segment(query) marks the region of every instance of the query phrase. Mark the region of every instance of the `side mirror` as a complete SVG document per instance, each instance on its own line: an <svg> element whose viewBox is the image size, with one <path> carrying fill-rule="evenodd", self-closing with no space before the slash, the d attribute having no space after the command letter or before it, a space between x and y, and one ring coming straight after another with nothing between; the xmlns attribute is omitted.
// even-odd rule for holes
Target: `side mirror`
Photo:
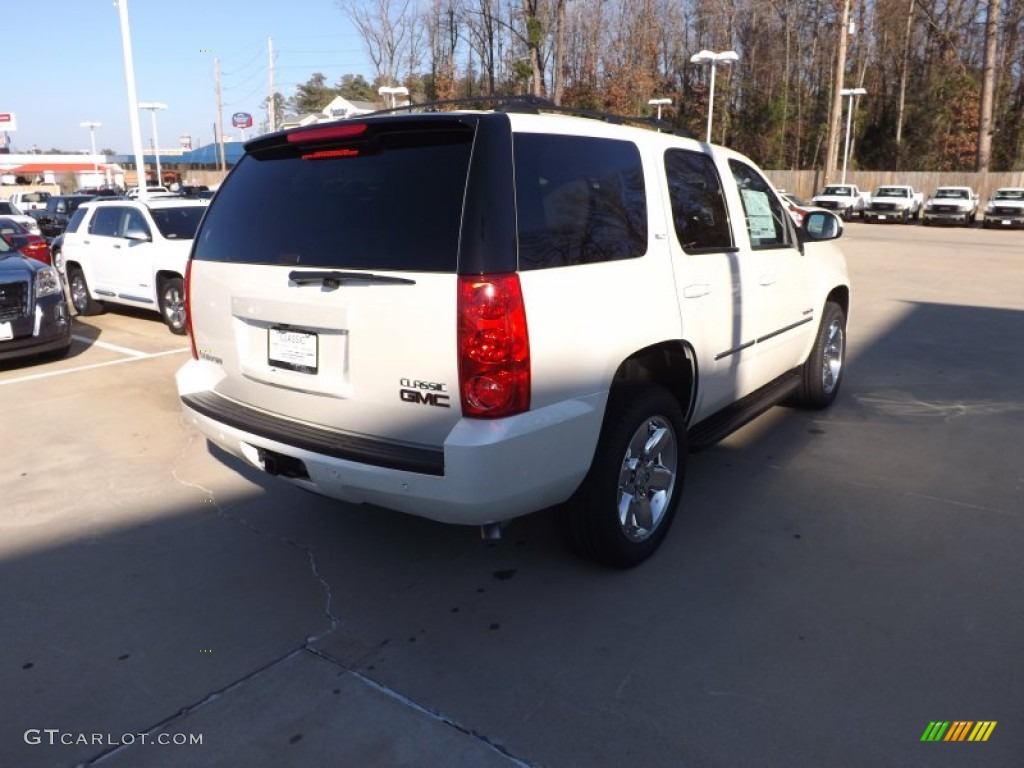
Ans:
<svg viewBox="0 0 1024 768"><path fill-rule="evenodd" d="M151 241L151 235L144 229L133 228L126 230L124 236L126 239L139 242L146 242Z"/></svg>
<svg viewBox="0 0 1024 768"><path fill-rule="evenodd" d="M811 211L805 215L803 222L799 230L803 242L812 241L822 241L836 239L842 235L843 227L841 219L836 215L828 211Z"/></svg>

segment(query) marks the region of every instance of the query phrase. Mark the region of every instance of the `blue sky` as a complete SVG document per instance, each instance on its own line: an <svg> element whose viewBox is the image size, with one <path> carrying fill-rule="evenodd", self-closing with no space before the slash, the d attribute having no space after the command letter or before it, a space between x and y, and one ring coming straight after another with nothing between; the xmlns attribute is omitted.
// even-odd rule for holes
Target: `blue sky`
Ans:
<svg viewBox="0 0 1024 768"><path fill-rule="evenodd" d="M254 0L129 0L128 7L138 101L165 102L170 109L156 113L160 147L176 147L180 135L190 135L194 147L212 142L216 110L214 59L220 59L225 134L240 136L230 125L233 112L250 112L257 126L266 116L260 105L268 92L268 37L272 37L275 51L275 89L287 98L316 71L323 72L332 86L344 74L360 74L372 81L372 69L361 38L334 0L289 0L283 3ZM10 134L13 151L28 151L35 145L44 152L54 147L69 151L88 150L90 143L89 130L79 126L84 120L101 122L95 133L97 149L110 148L122 154L131 154L131 134L119 12L112 0L51 0L45 3L4 0L3 24L7 32L1 48L5 64L0 80L0 112L14 113L18 128ZM148 150L152 133L150 112L141 112L140 121L143 145Z"/></svg>

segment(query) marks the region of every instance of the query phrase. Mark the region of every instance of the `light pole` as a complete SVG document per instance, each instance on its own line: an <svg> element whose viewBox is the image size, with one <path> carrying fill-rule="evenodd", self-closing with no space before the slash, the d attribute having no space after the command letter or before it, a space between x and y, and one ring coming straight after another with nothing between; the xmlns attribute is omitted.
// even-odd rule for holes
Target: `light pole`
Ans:
<svg viewBox="0 0 1024 768"><path fill-rule="evenodd" d="M672 100L668 98L653 98L648 101L649 105L657 107L657 120L661 121L662 115L662 107L667 106L672 104Z"/></svg>
<svg viewBox="0 0 1024 768"><path fill-rule="evenodd" d="M141 110L149 110L151 113L154 155L155 157L157 185L162 185L163 180L159 154L159 144L157 136L157 131L156 112L159 110L165 110L169 108L166 104L158 102L139 102L137 107Z"/></svg>
<svg viewBox="0 0 1024 768"><path fill-rule="evenodd" d="M853 88L851 89L841 89L840 95L848 97L848 105L846 131L841 183L845 184L848 158L851 140L851 128L853 105L853 100L855 96L866 95L867 91L863 88Z"/></svg>
<svg viewBox="0 0 1024 768"><path fill-rule="evenodd" d="M711 68L710 73L709 103L708 112L706 142L710 143L711 139L713 108L715 81L715 72L717 63L731 63L737 61L739 57L735 51L714 52L704 49L690 58L691 63L704 64L710 64Z"/></svg>
<svg viewBox="0 0 1024 768"><path fill-rule="evenodd" d="M396 96L401 95L408 96L408 88L403 86L383 86L378 89L378 94L382 96L390 96L390 104L392 109L396 108Z"/></svg>
<svg viewBox="0 0 1024 768"><path fill-rule="evenodd" d="M141 132L138 115L136 87L128 12L128 0L115 0L119 15L126 82L126 90L128 101L132 144L137 170L137 182L139 197L143 202L147 200L146 184L142 146Z"/></svg>
<svg viewBox="0 0 1024 768"><path fill-rule="evenodd" d="M96 178L98 175L98 165L96 157L95 129L101 127L102 123L94 121L85 121L80 123L80 127L89 129L90 133L91 147L94 163L94 171L93 184L96 185Z"/></svg>

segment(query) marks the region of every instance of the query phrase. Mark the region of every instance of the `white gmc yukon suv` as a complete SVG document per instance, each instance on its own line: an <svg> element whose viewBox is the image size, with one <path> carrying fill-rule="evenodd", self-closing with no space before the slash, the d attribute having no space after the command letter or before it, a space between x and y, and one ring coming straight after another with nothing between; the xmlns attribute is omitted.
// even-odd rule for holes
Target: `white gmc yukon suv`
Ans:
<svg viewBox="0 0 1024 768"><path fill-rule="evenodd" d="M842 378L850 297L838 216L812 211L798 230L761 170L733 151L669 133L566 114L531 102L489 111L377 114L269 135L252 141L211 204L194 243L186 286L193 357L176 375L185 418L221 448L306 489L349 502L374 504L445 522L487 526L554 505L570 547L586 557L620 568L637 564L659 547L680 504L687 451L709 445L783 398L817 409L833 402Z"/></svg>

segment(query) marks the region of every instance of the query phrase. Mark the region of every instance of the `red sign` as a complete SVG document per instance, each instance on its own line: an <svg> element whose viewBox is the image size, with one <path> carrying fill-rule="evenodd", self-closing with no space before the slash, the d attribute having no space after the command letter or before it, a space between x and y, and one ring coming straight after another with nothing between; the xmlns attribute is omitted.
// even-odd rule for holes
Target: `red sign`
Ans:
<svg viewBox="0 0 1024 768"><path fill-rule="evenodd" d="M12 131L16 129L16 121L14 113L0 113L0 131Z"/></svg>
<svg viewBox="0 0 1024 768"><path fill-rule="evenodd" d="M232 119L232 126L236 128L250 128L253 124L253 118L251 114L243 112L238 112L233 114Z"/></svg>

